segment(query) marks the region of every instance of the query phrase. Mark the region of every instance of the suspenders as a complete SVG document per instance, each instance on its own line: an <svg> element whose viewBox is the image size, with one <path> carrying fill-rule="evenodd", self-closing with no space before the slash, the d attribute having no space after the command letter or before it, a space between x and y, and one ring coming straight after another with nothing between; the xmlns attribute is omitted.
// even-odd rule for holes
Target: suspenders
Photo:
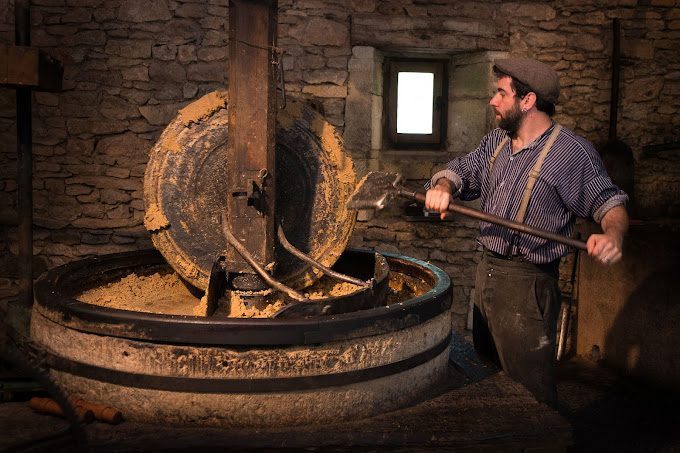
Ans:
<svg viewBox="0 0 680 453"><path fill-rule="evenodd" d="M562 128L558 123L555 127L548 140L544 146L532 170L530 171L528 180L524 192L523 198L518 212L515 218L515 222L523 222L526 216L526 213L530 197L534 186L540 172L542 166L547 155L554 143Z"/></svg>
<svg viewBox="0 0 680 453"><path fill-rule="evenodd" d="M499 144L495 150L494 151L489 161L489 173L490 173L492 169L496 159L506 144L509 140L509 136L506 136Z"/></svg>
<svg viewBox="0 0 680 453"><path fill-rule="evenodd" d="M541 151L533 168L529 173L527 184L524 190L523 197L518 211L514 221L522 223L525 219L529 201L534 186L546 157L554 143L563 126L557 124ZM490 174L496 159L510 138L506 136L499 144L493 153L489 161L489 172ZM511 252L514 245L514 240L517 233L513 233L513 238L510 243L508 252Z"/></svg>

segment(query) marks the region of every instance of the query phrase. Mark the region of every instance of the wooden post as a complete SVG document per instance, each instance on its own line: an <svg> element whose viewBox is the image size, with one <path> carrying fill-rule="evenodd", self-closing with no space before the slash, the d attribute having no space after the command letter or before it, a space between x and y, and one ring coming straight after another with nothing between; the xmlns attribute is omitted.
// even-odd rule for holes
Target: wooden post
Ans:
<svg viewBox="0 0 680 453"><path fill-rule="evenodd" d="M18 230L19 260L18 264L19 276L19 298L21 302L30 305L33 301L33 267L32 262L33 250L33 215L32 178L32 117L31 88L25 87L16 87L17 146L17 159L18 167L17 171L18 199L17 203L18 217ZM16 1L15 6L15 45L20 46L30 46L30 10L28 1Z"/></svg>
<svg viewBox="0 0 680 453"><path fill-rule="evenodd" d="M274 261L275 227L274 223L275 201L275 143L276 91L273 55L276 36L277 12L277 0L230 0L229 5L229 131L227 155L235 170L228 176L227 183L230 189L227 204L228 220L234 235L246 248L263 268ZM242 289L255 289L259 286L264 287L249 265L231 248L227 254L227 268L229 272L247 274L241 281ZM234 286L239 286L235 278Z"/></svg>
<svg viewBox="0 0 680 453"><path fill-rule="evenodd" d="M32 91L61 91L63 68L60 62L51 58L37 48L31 47L30 2L26 0L16 0L15 5L15 46L0 44L0 87L13 87L16 91L17 159L17 213L16 220L13 216L0 219L0 224L17 224L17 238L19 253L17 267L19 282L19 299L22 303L30 305L33 301L33 208L32 185Z"/></svg>

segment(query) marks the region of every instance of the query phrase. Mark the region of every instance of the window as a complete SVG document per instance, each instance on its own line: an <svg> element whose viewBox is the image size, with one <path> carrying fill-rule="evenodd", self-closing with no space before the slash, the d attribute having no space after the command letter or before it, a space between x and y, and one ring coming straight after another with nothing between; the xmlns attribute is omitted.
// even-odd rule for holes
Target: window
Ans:
<svg viewBox="0 0 680 453"><path fill-rule="evenodd" d="M440 60L413 60L393 59L387 61L385 81L386 136L393 148L412 148L441 149L445 136L446 102L445 68L447 62Z"/></svg>

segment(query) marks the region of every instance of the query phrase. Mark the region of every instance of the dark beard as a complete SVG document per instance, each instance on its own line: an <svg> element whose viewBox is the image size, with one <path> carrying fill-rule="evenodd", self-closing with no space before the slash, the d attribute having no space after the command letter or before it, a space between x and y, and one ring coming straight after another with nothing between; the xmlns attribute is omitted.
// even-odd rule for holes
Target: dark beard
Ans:
<svg viewBox="0 0 680 453"><path fill-rule="evenodd" d="M519 107L517 102L513 107L507 114L507 115L499 120L498 126L503 129L507 131L508 135L512 138L516 137L517 133L522 121L524 116Z"/></svg>

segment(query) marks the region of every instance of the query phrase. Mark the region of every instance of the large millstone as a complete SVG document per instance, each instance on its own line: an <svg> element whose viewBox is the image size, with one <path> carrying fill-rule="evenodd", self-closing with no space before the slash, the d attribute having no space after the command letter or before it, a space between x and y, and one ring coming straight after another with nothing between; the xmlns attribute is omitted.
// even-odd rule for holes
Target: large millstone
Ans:
<svg viewBox="0 0 680 453"><path fill-rule="evenodd" d="M171 266L188 282L202 290L206 288L211 268L217 256L223 253L228 246L221 223L226 217L228 191L226 175L236 170L226 156L228 134L227 91L218 91L209 94L183 108L167 127L150 153L144 180L145 224L151 235L154 245L163 255ZM355 174L351 158L345 152L335 128L313 109L292 99L287 99L286 107L277 113L276 146L276 222L281 224L287 238L294 246L328 267L332 266L346 247L353 229L355 216L345 205L355 186ZM274 276L287 285L297 288L309 287L320 275L319 271L296 258L278 246L276 250Z"/></svg>
<svg viewBox="0 0 680 453"><path fill-rule="evenodd" d="M142 275L169 267L155 250L102 256L74 262L50 271L36 283L36 297L31 324L31 338L44 349L52 377L71 394L121 409L127 419L150 422L226 426L266 427L334 422L373 415L413 403L423 398L446 377L451 327L450 280L442 270L412 258L386 255L392 277L407 276L425 286L420 292L384 306L337 315L299 319L248 319L168 315L136 312L91 305L76 299L77 295L97 284L102 285L131 273ZM155 294L139 295L153 302Z"/></svg>

